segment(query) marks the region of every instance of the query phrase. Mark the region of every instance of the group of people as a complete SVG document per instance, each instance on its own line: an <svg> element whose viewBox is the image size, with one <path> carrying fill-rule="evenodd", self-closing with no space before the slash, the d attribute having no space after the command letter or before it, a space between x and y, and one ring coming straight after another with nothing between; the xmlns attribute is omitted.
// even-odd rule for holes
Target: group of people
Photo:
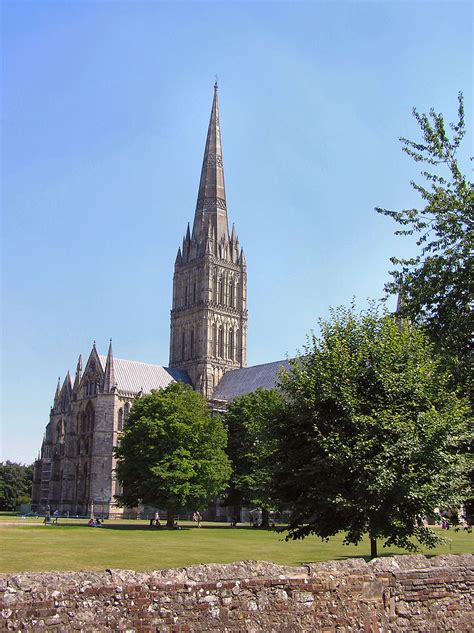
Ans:
<svg viewBox="0 0 474 633"><path fill-rule="evenodd" d="M102 527L102 522L99 518L95 519L96 518L91 517L88 522L87 525L90 527Z"/></svg>

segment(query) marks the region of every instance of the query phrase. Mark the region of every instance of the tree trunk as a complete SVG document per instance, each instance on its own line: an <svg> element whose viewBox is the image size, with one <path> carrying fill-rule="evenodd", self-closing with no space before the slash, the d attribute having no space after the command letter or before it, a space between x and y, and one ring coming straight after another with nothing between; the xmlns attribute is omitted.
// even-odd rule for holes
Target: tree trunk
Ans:
<svg viewBox="0 0 474 633"><path fill-rule="evenodd" d="M167 520L166 527L171 528L175 527L174 526L175 520L175 516L176 514L175 509L169 508L167 510Z"/></svg>
<svg viewBox="0 0 474 633"><path fill-rule="evenodd" d="M376 558L378 554L377 553L377 539L370 536L370 537L371 559Z"/></svg>
<svg viewBox="0 0 474 633"><path fill-rule="evenodd" d="M264 528L268 529L270 526L270 516L268 508L262 507L262 512L261 527Z"/></svg>

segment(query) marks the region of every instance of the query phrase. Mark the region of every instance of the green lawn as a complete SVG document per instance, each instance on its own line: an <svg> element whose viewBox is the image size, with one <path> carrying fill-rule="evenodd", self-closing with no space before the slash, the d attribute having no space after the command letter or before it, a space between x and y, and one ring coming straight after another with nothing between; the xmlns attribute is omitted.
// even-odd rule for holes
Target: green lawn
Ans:
<svg viewBox="0 0 474 633"><path fill-rule="evenodd" d="M43 526L37 519L29 519L18 525L0 525L0 572L36 571L101 570L108 568L120 568L138 570L179 567L199 563L223 563L249 559L265 560L288 565L352 557L367 557L370 551L367 539L357 547L342 545L342 536L338 536L325 543L315 537L309 537L303 541L283 542L281 534L271 531L242 527L234 529L222 524L209 524L200 529L183 522L183 529L176 531L150 529L146 522L106 522L106 527L99 529L86 527L85 522L71 522L56 526ZM446 544L423 554L465 553L473 551L474 537L466 532L451 530L442 534L447 538ZM385 549L380 548L380 555L404 553L394 548Z"/></svg>

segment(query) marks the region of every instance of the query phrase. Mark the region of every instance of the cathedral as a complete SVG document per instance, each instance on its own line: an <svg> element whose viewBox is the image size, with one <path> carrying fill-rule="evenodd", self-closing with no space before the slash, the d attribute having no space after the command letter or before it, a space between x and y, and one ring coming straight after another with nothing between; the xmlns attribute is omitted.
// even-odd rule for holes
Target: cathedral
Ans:
<svg viewBox="0 0 474 633"><path fill-rule="evenodd" d="M182 244L178 249L174 269L170 335L169 367L115 358L111 341L106 356L98 353L95 342L85 365L80 354L73 381L69 371L62 384L58 382L39 457L35 462L32 501L32 510L43 511L47 508L76 515L87 515L95 510L104 516L119 517L131 512L116 505L114 496L121 493L119 481L115 477L115 460L113 452L135 399L155 389L163 388L175 381L183 381L207 397L213 411L224 411L229 401L236 396L251 392L259 387L271 388L275 385L280 369L288 364L282 361L246 368L247 326L247 273L246 260L234 227L229 231L219 117L218 90L216 82L192 230L188 225Z"/></svg>

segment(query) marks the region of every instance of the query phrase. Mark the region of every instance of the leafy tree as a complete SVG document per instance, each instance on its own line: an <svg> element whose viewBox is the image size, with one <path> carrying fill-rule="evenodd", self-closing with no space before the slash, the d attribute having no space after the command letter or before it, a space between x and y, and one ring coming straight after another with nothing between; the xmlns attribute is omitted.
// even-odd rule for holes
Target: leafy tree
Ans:
<svg viewBox="0 0 474 633"><path fill-rule="evenodd" d="M458 151L466 133L463 97L461 92L458 97L458 121L446 127L443 116L431 109L428 115L412 110L422 134L422 140L418 142L400 137L403 151L417 162L428 166L421 173L424 179L423 183L411 182L414 189L420 194L424 204L422 208L397 211L377 208L377 212L393 218L402 228L395 233L399 235L418 235L417 244L420 248L419 256L411 259L390 259L398 267L390 273L394 279L385 286L388 293L401 293L401 314L410 318L413 322L427 327L431 338L447 363L457 382L468 394L472 353L472 332L474 323L471 310L473 293L472 270L474 203L474 186L461 171L458 162Z"/></svg>
<svg viewBox="0 0 474 633"><path fill-rule="evenodd" d="M410 324L397 322L389 314L380 315L373 305L366 314L356 315L353 308L332 311L331 320L321 322L321 338L310 337L302 355L292 363L291 371L282 376L282 388L288 399L288 406L276 425L275 484L279 497L293 510L287 538L302 538L313 533L325 539L341 530L345 531L345 542L357 544L367 532L370 538L372 557L377 555L377 539L383 539L385 546L393 545L413 551L417 549L414 539L431 548L440 538L423 524L423 516L432 514L435 506L452 507L461 503L467 487L468 456L463 448L467 440L467 404L448 388L449 377L433 354L432 346L424 332Z"/></svg>
<svg viewBox="0 0 474 633"><path fill-rule="evenodd" d="M119 479L125 492L117 499L127 507L136 506L140 500L148 504L168 509L167 525L173 526L177 510L182 507L201 507L207 503L210 497L220 494L225 488L231 472L229 461L225 451L227 436L221 418L211 415L204 397L182 383L174 383L162 390L157 390L135 401L115 454L118 460L116 470Z"/></svg>
<svg viewBox="0 0 474 633"><path fill-rule="evenodd" d="M18 504L22 502L28 503L31 497L32 484L33 478L33 466L7 461L0 463L0 510L15 510Z"/></svg>
<svg viewBox="0 0 474 633"><path fill-rule="evenodd" d="M224 419L229 434L228 453L233 465L233 473L231 478L229 499L236 505L249 504L259 507L262 511L262 527L269 527L269 510L275 505L275 499L272 495L271 488L274 441L271 435L271 430L275 416L279 415L283 404L283 399L280 393L274 390L266 390L259 388L254 392L238 397L231 401Z"/></svg>

